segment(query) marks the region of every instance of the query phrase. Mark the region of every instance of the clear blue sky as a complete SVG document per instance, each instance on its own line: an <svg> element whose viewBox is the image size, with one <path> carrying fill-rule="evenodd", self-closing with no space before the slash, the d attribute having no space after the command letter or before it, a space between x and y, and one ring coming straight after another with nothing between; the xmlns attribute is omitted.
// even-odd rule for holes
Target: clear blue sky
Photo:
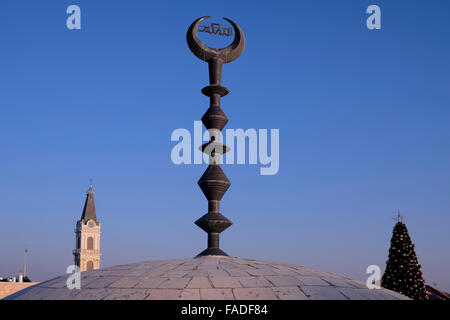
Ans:
<svg viewBox="0 0 450 320"><path fill-rule="evenodd" d="M396 209L404 213L426 280L450 291L450 48L450 1L170 1L6 1L0 3L0 205L1 233L0 276L14 276L23 266L23 249L29 249L29 276L36 281L62 274L73 259L71 252L75 245L74 225L80 217L90 176L94 179L97 214L102 223L102 266L166 258L193 257L206 247L206 234L193 223L207 211L207 202L196 183L207 165L176 166L170 161L171 133L176 128L192 129L193 121L201 118L209 103L199 90L207 84L207 64L195 58L186 45L185 34L191 22L200 16L229 17L241 25L246 37L246 49L239 59L224 66L223 82L232 92L221 101L229 120L228 128L280 128L280 172L275 176L261 176L257 165L223 166L232 184L222 203L222 213L235 223L221 235L221 246L229 255L302 265L365 280L367 265L377 264L385 268ZM372 32L365 27L366 9L372 3L382 7L382 30ZM72 3L82 7L82 31L69 31L66 27L66 7Z"/></svg>

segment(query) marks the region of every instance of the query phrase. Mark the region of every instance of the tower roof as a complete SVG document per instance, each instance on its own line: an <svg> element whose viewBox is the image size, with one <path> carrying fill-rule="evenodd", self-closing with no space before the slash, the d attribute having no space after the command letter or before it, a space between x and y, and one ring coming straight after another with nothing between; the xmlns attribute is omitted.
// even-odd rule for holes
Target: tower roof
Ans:
<svg viewBox="0 0 450 320"><path fill-rule="evenodd" d="M88 191L86 193L86 199L84 207L82 214L81 220L87 221L93 219L96 223L97 221L96 212L94 200L94 192L91 184L89 187Z"/></svg>

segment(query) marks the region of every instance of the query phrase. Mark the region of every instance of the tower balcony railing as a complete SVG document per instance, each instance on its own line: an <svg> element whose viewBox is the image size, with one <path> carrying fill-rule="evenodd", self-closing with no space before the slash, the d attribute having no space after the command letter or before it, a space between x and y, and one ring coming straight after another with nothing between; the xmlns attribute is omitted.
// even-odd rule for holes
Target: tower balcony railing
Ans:
<svg viewBox="0 0 450 320"><path fill-rule="evenodd" d="M100 254L103 252L100 250L96 250L80 249L73 249L72 252L74 255L77 254L81 253L88 254Z"/></svg>

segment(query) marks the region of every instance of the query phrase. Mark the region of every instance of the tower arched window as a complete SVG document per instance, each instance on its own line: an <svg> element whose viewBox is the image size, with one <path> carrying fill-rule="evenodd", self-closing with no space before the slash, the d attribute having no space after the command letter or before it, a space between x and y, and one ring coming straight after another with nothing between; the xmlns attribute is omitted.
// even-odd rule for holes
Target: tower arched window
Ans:
<svg viewBox="0 0 450 320"><path fill-rule="evenodd" d="M86 269L87 270L93 270L94 264L93 266L93 261L89 260L88 262L87 260Z"/></svg>
<svg viewBox="0 0 450 320"><path fill-rule="evenodd" d="M94 241L93 237L88 237L87 242L87 250L94 250Z"/></svg>

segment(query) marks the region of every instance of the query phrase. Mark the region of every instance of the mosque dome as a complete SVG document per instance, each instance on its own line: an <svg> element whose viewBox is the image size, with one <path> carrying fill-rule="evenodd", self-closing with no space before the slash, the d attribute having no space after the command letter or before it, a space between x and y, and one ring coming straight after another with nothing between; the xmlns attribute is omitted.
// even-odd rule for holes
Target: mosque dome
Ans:
<svg viewBox="0 0 450 320"><path fill-rule="evenodd" d="M61 276L22 290L6 298L14 300L160 300L176 300L180 299L195 300L284 300L288 299L301 300L409 300L407 297L386 289L368 289L365 283L345 277L300 266L223 256L202 256L197 258L151 261L128 264L81 272L81 289L68 289L66 284L69 275Z"/></svg>

